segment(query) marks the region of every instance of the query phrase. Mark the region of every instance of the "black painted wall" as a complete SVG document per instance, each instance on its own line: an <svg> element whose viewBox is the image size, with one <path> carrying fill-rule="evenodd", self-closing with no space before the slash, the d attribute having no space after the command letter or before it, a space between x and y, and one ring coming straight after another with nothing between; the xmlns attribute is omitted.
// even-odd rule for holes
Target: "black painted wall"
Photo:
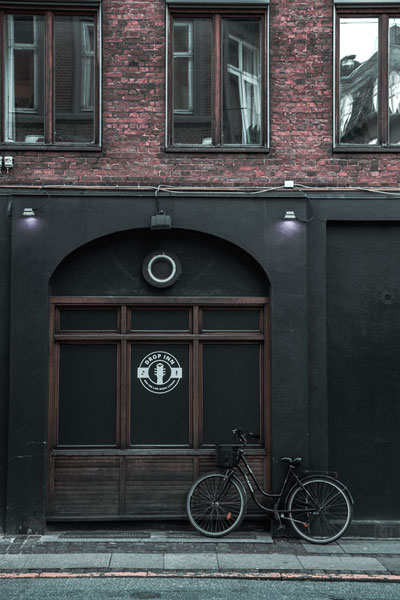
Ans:
<svg viewBox="0 0 400 600"><path fill-rule="evenodd" d="M332 468L339 471L355 494L357 519L399 519L400 479L397 474L400 443L400 223L332 223L328 229L328 268L327 272L328 326L328 383L330 460Z"/></svg>
<svg viewBox="0 0 400 600"><path fill-rule="evenodd" d="M9 386L9 313L10 291L10 234L11 220L8 214L10 199L6 196L1 196L0 199L0 531L4 531L5 525L6 489L7 463L8 431L8 408Z"/></svg>

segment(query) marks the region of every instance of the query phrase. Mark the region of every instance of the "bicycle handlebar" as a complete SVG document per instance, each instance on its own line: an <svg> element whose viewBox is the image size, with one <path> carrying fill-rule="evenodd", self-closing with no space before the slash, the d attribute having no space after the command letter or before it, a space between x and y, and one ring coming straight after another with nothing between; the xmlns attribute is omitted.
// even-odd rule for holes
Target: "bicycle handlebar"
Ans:
<svg viewBox="0 0 400 600"><path fill-rule="evenodd" d="M246 432L241 428L237 428L232 430L233 435L238 437L244 444L247 444L247 442L249 438L260 439L260 435L250 432Z"/></svg>

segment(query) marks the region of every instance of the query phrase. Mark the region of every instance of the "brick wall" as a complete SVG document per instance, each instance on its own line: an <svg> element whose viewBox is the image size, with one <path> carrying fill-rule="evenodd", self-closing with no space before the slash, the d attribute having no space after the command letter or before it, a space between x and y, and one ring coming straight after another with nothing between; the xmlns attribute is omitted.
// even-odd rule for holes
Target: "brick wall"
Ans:
<svg viewBox="0 0 400 600"><path fill-rule="evenodd" d="M270 11L270 129L271 149L268 154L234 154L168 153L164 152L165 128L165 5L163 0L103 0L103 119L103 151L94 153L56 152L16 152L15 167L2 183L39 184L158 185L275 186L287 179L309 186L397 186L399 181L398 157L395 153L341 154L332 152L333 60L333 17L331 0L296 1L288 0L271 0Z"/></svg>

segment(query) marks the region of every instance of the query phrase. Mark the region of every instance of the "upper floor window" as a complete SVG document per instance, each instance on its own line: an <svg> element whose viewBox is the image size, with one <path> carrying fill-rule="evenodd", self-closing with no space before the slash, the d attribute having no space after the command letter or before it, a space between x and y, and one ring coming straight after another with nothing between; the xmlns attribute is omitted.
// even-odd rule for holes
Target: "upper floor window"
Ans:
<svg viewBox="0 0 400 600"><path fill-rule="evenodd" d="M20 9L21 11L0 11L3 35L3 75L2 124L1 138L3 143L21 146L59 145L90 146L98 144L98 75L96 66L98 61L97 32L97 12L77 10Z"/></svg>
<svg viewBox="0 0 400 600"><path fill-rule="evenodd" d="M245 11L239 9L193 9L177 7L170 9L169 93L169 118L168 145L175 147L199 147L203 150L219 147L259 148L266 145L266 17L265 10L250 8Z"/></svg>
<svg viewBox="0 0 400 600"><path fill-rule="evenodd" d="M367 148L371 149L386 148L392 149L400 148L400 9L390 8L386 4L385 8L337 8L337 87L336 142L339 146L358 149Z"/></svg>

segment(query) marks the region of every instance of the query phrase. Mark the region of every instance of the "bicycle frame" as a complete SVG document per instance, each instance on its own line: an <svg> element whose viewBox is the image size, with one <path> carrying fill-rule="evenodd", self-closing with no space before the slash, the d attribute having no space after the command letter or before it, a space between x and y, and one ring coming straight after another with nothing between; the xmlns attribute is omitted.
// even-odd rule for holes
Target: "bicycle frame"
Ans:
<svg viewBox="0 0 400 600"><path fill-rule="evenodd" d="M226 475L228 479L235 475L235 471L239 470L243 477L250 492L252 498L256 505L263 511L272 515L278 521L280 526L282 526L281 519L289 520L293 520L293 510L291 518L285 515L290 511L279 507L281 500L288 485L289 479L293 479L303 488L313 504L314 502L308 491L302 484L302 480L295 472L295 465L289 464L287 471L282 483L281 488L279 493L270 493L263 489L254 473L244 455L244 449L239 449L240 457L236 466L228 470ZM255 490L252 484L251 479L252 479L258 491L265 497L275 501L272 507L268 507L262 504L257 498L255 494ZM308 523L296 520L307 528ZM241 465L241 461L246 466L247 473Z"/></svg>

